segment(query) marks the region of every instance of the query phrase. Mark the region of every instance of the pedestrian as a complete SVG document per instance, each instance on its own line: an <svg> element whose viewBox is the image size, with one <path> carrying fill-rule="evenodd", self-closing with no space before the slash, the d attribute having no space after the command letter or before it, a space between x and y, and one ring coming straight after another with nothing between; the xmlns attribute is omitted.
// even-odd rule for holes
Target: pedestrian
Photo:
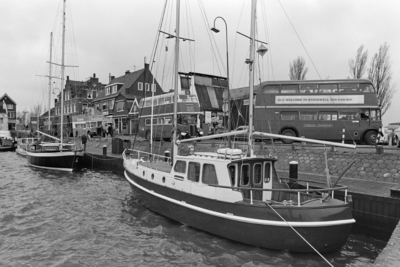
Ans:
<svg viewBox="0 0 400 267"><path fill-rule="evenodd" d="M112 139L113 137L113 128L111 124L110 126L110 135Z"/></svg>
<svg viewBox="0 0 400 267"><path fill-rule="evenodd" d="M107 131L107 135L110 135L111 137L111 125L108 125Z"/></svg>
<svg viewBox="0 0 400 267"><path fill-rule="evenodd" d="M85 133L83 133L81 137L82 147L83 145L83 151L87 151L86 150L87 137Z"/></svg>

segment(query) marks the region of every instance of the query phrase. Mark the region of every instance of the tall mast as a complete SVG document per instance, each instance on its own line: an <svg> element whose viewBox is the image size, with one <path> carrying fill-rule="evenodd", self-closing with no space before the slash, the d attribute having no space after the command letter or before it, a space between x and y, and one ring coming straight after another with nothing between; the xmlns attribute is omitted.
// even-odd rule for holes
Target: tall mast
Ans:
<svg viewBox="0 0 400 267"><path fill-rule="evenodd" d="M254 86L254 61L255 55L254 57L255 51L255 31L256 9L256 0L252 0L251 9L251 17L250 40L250 51L249 74L249 122L248 147L249 151L247 155L252 156L254 155L253 151L252 142L253 122L254 96L253 98Z"/></svg>
<svg viewBox="0 0 400 267"><path fill-rule="evenodd" d="M61 145L63 142L63 130L64 102L64 92L65 86L64 81L64 77L65 63L64 65L65 55L65 29L66 11L65 13L66 7L66 0L64 0L63 3L63 16L62 35L62 52L61 71L61 128L61 136L60 141L61 139Z"/></svg>
<svg viewBox="0 0 400 267"><path fill-rule="evenodd" d="M180 16L180 0L177 0L176 5L176 32L175 53L175 68L174 95L174 109L173 124L174 128L173 139L173 160L175 160L177 155L177 150L178 148L176 143L177 139L177 120L178 98L178 84L179 76L178 72L179 66L179 40L180 36L179 32Z"/></svg>
<svg viewBox="0 0 400 267"><path fill-rule="evenodd" d="M51 92L52 78L51 73L52 75L52 42L53 34L51 31L50 38L50 48L49 71L49 102L48 119L48 130L50 134L51 127L50 123L51 115L50 117L51 103Z"/></svg>

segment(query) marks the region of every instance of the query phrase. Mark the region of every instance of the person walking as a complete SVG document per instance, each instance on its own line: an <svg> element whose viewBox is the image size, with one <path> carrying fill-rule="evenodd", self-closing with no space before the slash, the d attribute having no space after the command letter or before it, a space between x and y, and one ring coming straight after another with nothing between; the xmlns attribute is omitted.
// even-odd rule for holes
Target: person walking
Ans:
<svg viewBox="0 0 400 267"><path fill-rule="evenodd" d="M85 133L83 133L81 137L82 147L83 145L83 151L87 151L86 150L87 137Z"/></svg>

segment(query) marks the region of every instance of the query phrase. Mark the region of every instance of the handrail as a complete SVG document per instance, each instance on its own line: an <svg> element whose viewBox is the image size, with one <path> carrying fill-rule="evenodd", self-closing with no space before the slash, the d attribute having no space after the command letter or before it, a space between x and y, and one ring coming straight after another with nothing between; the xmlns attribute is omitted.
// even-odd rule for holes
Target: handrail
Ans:
<svg viewBox="0 0 400 267"><path fill-rule="evenodd" d="M210 186L221 188L229 189L246 190L263 191L282 192L305 192L303 193L312 192L319 192L334 191L347 190L348 188L347 186L343 186L334 188L311 189L273 189L263 188L243 187L239 187L225 186L213 184L207 184Z"/></svg>

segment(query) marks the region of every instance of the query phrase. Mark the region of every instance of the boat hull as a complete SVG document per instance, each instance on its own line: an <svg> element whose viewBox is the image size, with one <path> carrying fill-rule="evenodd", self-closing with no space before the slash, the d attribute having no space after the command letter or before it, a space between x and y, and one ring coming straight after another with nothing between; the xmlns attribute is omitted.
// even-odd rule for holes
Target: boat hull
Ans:
<svg viewBox="0 0 400 267"><path fill-rule="evenodd" d="M81 167L81 163L83 159L83 152L77 151L55 151L51 152L45 151L26 151L25 155L27 159L29 165L40 168L44 169L48 169L66 171L73 171L78 169Z"/></svg>
<svg viewBox="0 0 400 267"><path fill-rule="evenodd" d="M270 249L285 250L301 253L316 253L313 249L286 223L270 208L266 205L252 205L248 203L229 203L197 196L155 184L137 176L125 170L125 175L132 189L137 196L141 204L153 211L167 217L193 227L228 239L251 245ZM319 252L323 253L338 250L344 245L351 230L352 222L351 209L346 205L340 205L333 207L325 207L302 208L292 207L276 207L276 211L284 218L293 225L295 230L303 237ZM334 223L346 221L350 223Z"/></svg>

